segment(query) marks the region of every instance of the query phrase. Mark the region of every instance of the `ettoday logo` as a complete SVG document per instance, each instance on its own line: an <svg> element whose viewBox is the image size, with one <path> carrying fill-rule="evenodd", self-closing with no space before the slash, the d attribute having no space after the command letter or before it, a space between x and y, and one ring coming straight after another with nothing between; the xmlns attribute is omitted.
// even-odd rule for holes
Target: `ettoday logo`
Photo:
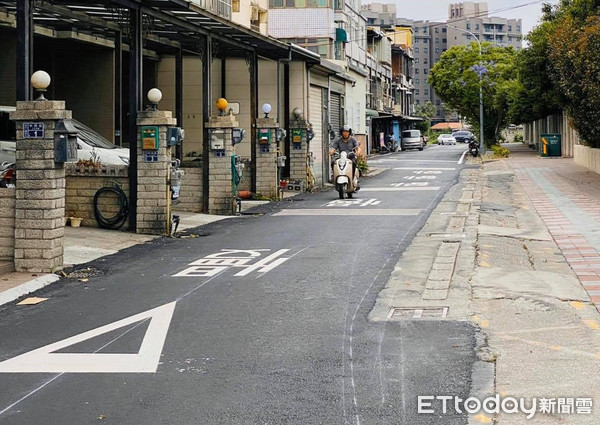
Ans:
<svg viewBox="0 0 600 425"><path fill-rule="evenodd" d="M418 396L418 414L425 414L461 414L465 413L472 414L483 412L490 414L515 414L522 413L529 419L533 418L536 413L555 415L578 414L588 415L592 413L593 402L591 398L545 398L533 398L529 399L510 397L503 397L497 395L481 400L475 397L464 399L454 396Z"/></svg>

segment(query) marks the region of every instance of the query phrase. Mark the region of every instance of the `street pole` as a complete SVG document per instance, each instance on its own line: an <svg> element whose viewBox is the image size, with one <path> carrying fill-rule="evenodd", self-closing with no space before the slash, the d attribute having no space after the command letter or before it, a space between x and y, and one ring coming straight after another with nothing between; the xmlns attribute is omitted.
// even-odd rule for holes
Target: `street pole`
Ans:
<svg viewBox="0 0 600 425"><path fill-rule="evenodd" d="M482 155L485 155L486 151L484 140L484 115L483 98L483 94L482 85L483 74L480 70L479 75L479 79L480 85L479 89L480 111L480 151ZM451 26L451 28L467 33L475 38L478 44L479 48L479 66L481 67L483 62L482 49L482 45L480 39L476 35L469 31L455 26Z"/></svg>

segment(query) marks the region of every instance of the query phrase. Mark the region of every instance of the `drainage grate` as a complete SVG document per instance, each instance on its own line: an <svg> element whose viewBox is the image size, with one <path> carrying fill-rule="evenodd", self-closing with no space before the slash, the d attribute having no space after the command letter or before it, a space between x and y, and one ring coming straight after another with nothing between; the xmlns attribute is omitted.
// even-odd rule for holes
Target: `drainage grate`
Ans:
<svg viewBox="0 0 600 425"><path fill-rule="evenodd" d="M437 318L446 318L450 307L397 307L391 309L388 315L388 319L396 318L403 319L414 319Z"/></svg>

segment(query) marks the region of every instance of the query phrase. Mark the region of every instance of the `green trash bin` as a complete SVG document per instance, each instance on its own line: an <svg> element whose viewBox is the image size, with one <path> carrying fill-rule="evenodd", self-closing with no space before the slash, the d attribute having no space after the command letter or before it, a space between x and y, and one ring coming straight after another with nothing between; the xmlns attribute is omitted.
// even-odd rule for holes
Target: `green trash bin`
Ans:
<svg viewBox="0 0 600 425"><path fill-rule="evenodd" d="M541 157L559 157L562 155L561 148L561 134L557 133L543 133L539 144L540 154Z"/></svg>

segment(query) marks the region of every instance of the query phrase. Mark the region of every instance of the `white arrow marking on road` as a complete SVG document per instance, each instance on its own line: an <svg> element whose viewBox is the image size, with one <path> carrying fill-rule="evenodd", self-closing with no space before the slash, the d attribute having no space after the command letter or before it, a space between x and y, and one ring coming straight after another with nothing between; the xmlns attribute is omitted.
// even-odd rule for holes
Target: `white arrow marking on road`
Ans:
<svg viewBox="0 0 600 425"><path fill-rule="evenodd" d="M167 304L74 336L28 352L13 358L0 362L0 373L155 373L158 365L174 310L176 302L172 302ZM102 353L56 353L54 352L132 324L146 320L151 319L140 347L138 354Z"/></svg>

